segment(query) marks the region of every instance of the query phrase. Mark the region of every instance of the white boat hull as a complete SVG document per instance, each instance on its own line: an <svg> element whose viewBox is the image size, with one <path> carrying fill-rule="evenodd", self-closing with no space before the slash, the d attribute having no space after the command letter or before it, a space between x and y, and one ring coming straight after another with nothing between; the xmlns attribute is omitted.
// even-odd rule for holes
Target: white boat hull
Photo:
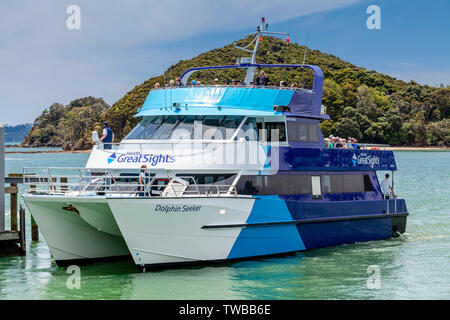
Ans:
<svg viewBox="0 0 450 320"><path fill-rule="evenodd" d="M255 201L261 202L254 198L248 197L201 197L187 198L148 198L124 199L117 198L107 199L114 216L136 264L140 268L164 266L174 264L213 261L218 261L302 250L304 247L295 226L252 228L251 233L242 233L243 227L208 228L204 226L219 225L245 225L255 208L261 213L259 204L255 206ZM270 221L281 214L269 207L261 221L266 218Z"/></svg>
<svg viewBox="0 0 450 320"><path fill-rule="evenodd" d="M99 261L115 260L129 257L130 253L123 238L118 230L112 215L108 215L109 209L106 200L101 198L89 199L57 196L23 195L24 201L38 225L54 259L58 265L81 264ZM73 206L79 212L67 210L68 205ZM93 221L92 225L85 221ZM91 215L97 213L97 217ZM97 223L97 227L92 226Z"/></svg>

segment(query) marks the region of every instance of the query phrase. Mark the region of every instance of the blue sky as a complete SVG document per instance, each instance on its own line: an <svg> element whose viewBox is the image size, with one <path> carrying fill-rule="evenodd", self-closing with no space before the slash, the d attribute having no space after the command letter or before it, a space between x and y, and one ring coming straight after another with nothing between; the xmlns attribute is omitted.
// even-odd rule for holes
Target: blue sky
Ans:
<svg viewBox="0 0 450 320"><path fill-rule="evenodd" d="M345 0L285 0L281 1L249 0L200 0L180 1L132 0L124 1L54 0L1 0L0 10L0 122L10 124L32 122L45 108L55 102L66 104L76 98L90 95L104 98L107 103L113 103L136 85L151 77L159 74L180 59L188 59L202 52L225 45L254 30L261 16L266 16L271 31L286 31L291 33L291 41L304 44L308 34L307 46L337 56L356 65L388 74L406 81L412 80L424 84L437 85L441 83L450 84L450 18L450 0L418 1L394 0L385 1ZM77 4L81 10L81 30L70 30L66 28L67 6ZM368 5L378 5L381 9L381 30L369 30L366 26Z"/></svg>

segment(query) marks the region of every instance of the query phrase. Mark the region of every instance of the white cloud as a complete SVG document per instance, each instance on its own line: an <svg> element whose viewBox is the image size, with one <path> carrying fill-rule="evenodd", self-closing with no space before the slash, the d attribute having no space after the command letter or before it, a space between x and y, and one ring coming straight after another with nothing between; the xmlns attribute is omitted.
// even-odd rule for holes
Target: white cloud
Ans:
<svg viewBox="0 0 450 320"><path fill-rule="evenodd" d="M261 16L266 16L270 25L312 13L327 11L354 4L360 0L325 0L321 1L295 0L273 1L243 0L239 1L225 0L154 1L134 0L120 1L116 0L104 1L75 0L69 1L30 1L3 0L0 4L0 122L17 123L33 120L44 108L54 102L66 103L78 97L90 95L103 97L111 105L127 91L144 80L161 72L163 68L183 57L183 47L177 52L168 50L164 44L209 34L240 31L245 31L256 26ZM81 7L81 30L67 30L66 25L66 9L71 3ZM189 52L201 52L210 48L188 48Z"/></svg>

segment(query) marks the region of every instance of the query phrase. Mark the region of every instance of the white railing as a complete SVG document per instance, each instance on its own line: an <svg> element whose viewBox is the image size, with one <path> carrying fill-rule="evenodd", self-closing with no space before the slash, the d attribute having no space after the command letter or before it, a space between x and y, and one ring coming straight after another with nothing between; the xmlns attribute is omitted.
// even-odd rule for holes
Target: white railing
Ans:
<svg viewBox="0 0 450 320"><path fill-rule="evenodd" d="M66 168L62 167L48 168L36 168L23 168L23 175L24 192L40 195L65 196L90 197L97 196L124 197L137 197L141 196L152 197L211 197L238 196L235 185L215 184L197 184L195 177L191 176L175 176L163 175L159 173L152 176L147 168L141 176L142 183L139 182L139 172L134 173L130 172L123 172L119 174L110 172L106 170L92 170L84 168Z"/></svg>
<svg viewBox="0 0 450 320"><path fill-rule="evenodd" d="M216 88L228 88L232 87L237 88L260 89L268 89L287 90L291 90L302 91L311 93L314 91L313 90L305 88L299 87L293 87L289 86L285 87L281 87L276 85L272 86L262 86L254 84L255 85L248 85L250 84L242 85L231 85L233 84L226 85L222 84L216 85L204 84L200 84L202 85L198 85L170 86L161 86L158 88L152 88L151 91L155 90L155 91L159 90L185 88L209 88L207 87Z"/></svg>
<svg viewBox="0 0 450 320"><path fill-rule="evenodd" d="M370 150L378 150L385 151L387 147L391 146L387 144L379 144L359 143L355 143L359 147L357 148L354 147L355 144L351 143L345 142L347 143L341 142L333 142L334 149L349 149ZM327 143L325 142L326 149L327 148L329 148Z"/></svg>

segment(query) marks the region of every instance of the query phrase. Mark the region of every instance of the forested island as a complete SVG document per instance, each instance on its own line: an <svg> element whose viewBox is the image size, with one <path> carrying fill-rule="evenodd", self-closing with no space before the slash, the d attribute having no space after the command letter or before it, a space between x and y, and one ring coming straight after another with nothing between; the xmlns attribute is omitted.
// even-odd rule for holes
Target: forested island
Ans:
<svg viewBox="0 0 450 320"><path fill-rule="evenodd" d="M396 146L450 146L450 86L442 84L438 87L419 84L413 81L405 82L375 71L358 67L335 56L306 48L295 43L288 44L277 38L265 37L260 46L257 58L259 62L269 64L302 64L306 49L306 64L318 65L325 74L323 104L332 119L321 123L322 130L325 137L331 134L343 137L356 137L360 142L389 144ZM83 150L92 148L91 133L94 129L100 132L103 121L107 120L115 133L116 141L122 139L140 120L133 117L142 105L148 93L157 82L164 84L164 76L160 75L149 79L135 87L110 107L102 98L87 97L75 100L65 106L58 103L51 105L36 119L30 132L22 144L29 146L49 146L62 147L66 150ZM229 45L203 53L189 60L182 60L168 69L165 74L167 80L180 76L183 71L192 67L234 64L243 53ZM297 82L312 88L313 73L305 69L265 69L269 78L275 83L283 80L289 83ZM244 78L244 70L230 70L197 72L194 78L205 84L212 84L214 78L219 78L221 82ZM248 39L238 40L238 45L248 44Z"/></svg>
<svg viewBox="0 0 450 320"><path fill-rule="evenodd" d="M27 124L11 125L5 125L5 142L8 143L21 143L28 134L32 127L32 123L25 123Z"/></svg>

